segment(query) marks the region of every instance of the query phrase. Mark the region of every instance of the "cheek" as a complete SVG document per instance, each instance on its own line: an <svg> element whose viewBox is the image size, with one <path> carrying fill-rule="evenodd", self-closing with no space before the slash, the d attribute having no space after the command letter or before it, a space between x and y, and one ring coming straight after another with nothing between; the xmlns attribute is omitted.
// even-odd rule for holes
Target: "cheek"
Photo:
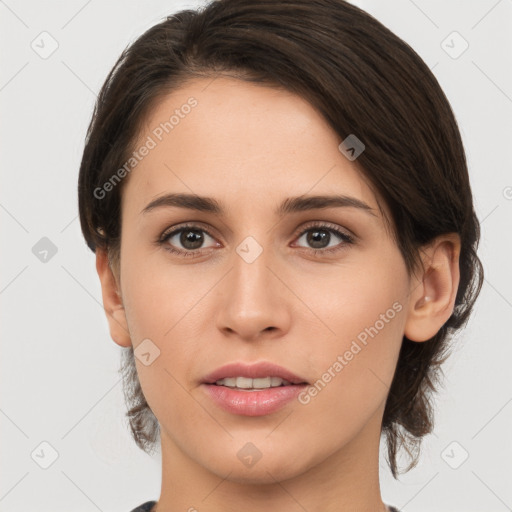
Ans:
<svg viewBox="0 0 512 512"><path fill-rule="evenodd" d="M128 242L122 269L122 289L128 326L138 366L140 381L149 402L154 389L156 398L163 386L170 392L175 386L176 396L181 389L172 376L185 386L186 375L197 359L197 353L201 347L193 340L205 338L200 335L199 320L212 315L205 310L208 303L208 291L218 280L217 276L208 274L200 275L168 262L156 251L152 253L134 250L130 252ZM146 347L156 355L147 366L137 359L139 353L146 352Z"/></svg>
<svg viewBox="0 0 512 512"><path fill-rule="evenodd" d="M346 415L358 411L361 417L374 410L385 398L392 380L402 341L405 322L407 283L407 274L401 258L397 257L366 263L359 268L341 268L328 279L318 281L315 295L309 295L311 309L319 313L324 325L316 336L320 341L311 352L309 360L317 379L311 402L322 409L338 404L333 411L340 421L348 421Z"/></svg>
<svg viewBox="0 0 512 512"><path fill-rule="evenodd" d="M140 340L146 338L161 340L170 336L182 317L186 322L186 313L192 306L191 302L201 293L187 278L188 274L178 267L167 265L158 250L150 252L139 249L127 238L123 258L121 279L122 285L123 299L132 341L136 346Z"/></svg>
<svg viewBox="0 0 512 512"><path fill-rule="evenodd" d="M369 254L353 263L341 265L322 273L318 273L311 278L305 277L300 297L306 297L305 304L322 322L322 337L326 340L332 340L333 346L341 347L349 340L359 338L363 343L369 329L373 334L376 328L382 334L381 338L388 339L390 334L399 332L402 321L400 312L405 310L405 300L408 287L408 280L404 264L397 254L386 257L383 251L375 256Z"/></svg>
<svg viewBox="0 0 512 512"><path fill-rule="evenodd" d="M161 265L152 264L150 257L138 262L135 258L126 258L123 290L127 320L134 350L138 376L145 397L150 407L158 419L174 429L179 430L181 424L186 425L192 423L193 404L188 393L187 375L194 364L196 347L189 340L195 339L196 320L203 306L199 300L207 291L210 286L194 287L184 273ZM141 355L149 351L149 364L145 364L144 359Z"/></svg>

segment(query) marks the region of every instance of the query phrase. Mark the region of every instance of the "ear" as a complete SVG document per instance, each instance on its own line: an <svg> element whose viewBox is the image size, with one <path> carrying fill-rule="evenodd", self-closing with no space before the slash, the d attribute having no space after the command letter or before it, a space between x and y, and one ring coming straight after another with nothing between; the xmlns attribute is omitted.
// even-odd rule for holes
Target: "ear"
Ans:
<svg viewBox="0 0 512 512"><path fill-rule="evenodd" d="M123 347L131 347L131 340L129 334L125 311L120 291L120 286L109 265L107 251L96 247L96 268L101 283L103 303L109 325L110 335L114 342Z"/></svg>
<svg viewBox="0 0 512 512"><path fill-rule="evenodd" d="M437 238L421 250L424 269L411 280L408 311L404 334L411 341L421 342L428 340L434 336L451 316L453 311L460 278L459 265L460 245L460 237L455 232Z"/></svg>

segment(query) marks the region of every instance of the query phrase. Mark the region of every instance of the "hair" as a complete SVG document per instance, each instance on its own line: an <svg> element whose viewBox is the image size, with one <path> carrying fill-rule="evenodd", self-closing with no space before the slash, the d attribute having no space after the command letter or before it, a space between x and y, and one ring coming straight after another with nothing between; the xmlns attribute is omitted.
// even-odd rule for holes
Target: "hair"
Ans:
<svg viewBox="0 0 512 512"><path fill-rule="evenodd" d="M465 326L482 285L483 269L477 253L481 230L474 209L464 149L455 116L435 76L415 51L372 16L344 0L215 0L198 10L183 10L165 18L125 48L101 87L87 133L79 174L78 195L81 228L89 249L106 249L113 273L120 272L121 195L126 179L101 196L97 192L129 158L150 110L166 95L195 78L213 78L225 75L266 86L283 88L304 98L319 111L342 140L353 133L366 145L357 159L357 166L378 197L383 198L391 214L392 235L404 259L409 275L417 269L421 247L443 234L458 233L461 243L459 260L460 280L452 315L432 338L420 344L403 337L396 369L385 405L381 434L386 434L388 463L395 480L400 473L396 456L403 447L412 460L405 472L417 465L422 438L434 428L432 396L440 383L441 365L448 356L449 342L455 332ZM139 447L149 453L156 443L160 427L144 396L137 375L132 347L123 349L121 369L131 435Z"/></svg>

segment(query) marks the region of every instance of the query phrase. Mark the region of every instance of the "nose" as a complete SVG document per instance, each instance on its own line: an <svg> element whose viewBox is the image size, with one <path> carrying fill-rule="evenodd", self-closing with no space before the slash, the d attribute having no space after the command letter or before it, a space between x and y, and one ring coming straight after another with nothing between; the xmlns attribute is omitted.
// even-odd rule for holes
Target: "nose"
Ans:
<svg viewBox="0 0 512 512"><path fill-rule="evenodd" d="M222 331L224 335L249 341L253 341L263 338L275 338L280 337L289 330L291 318L290 299L293 295L284 283L282 268L272 256L270 249L265 249L254 259L240 248L240 252L235 252L233 256L233 265L223 280L219 290L220 297L217 303L217 327ZM249 246L249 254L255 248Z"/></svg>

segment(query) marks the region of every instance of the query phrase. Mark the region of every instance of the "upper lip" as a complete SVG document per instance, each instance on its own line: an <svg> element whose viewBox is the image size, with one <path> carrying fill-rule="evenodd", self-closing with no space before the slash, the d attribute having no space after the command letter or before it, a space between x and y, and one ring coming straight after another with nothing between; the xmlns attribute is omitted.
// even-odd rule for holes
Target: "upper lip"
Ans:
<svg viewBox="0 0 512 512"><path fill-rule="evenodd" d="M296 375L290 371L276 364L264 360L263 362L253 363L236 362L230 363L218 368L209 374L204 378L203 383L212 384L221 379L232 377L261 378L270 376L279 377L294 384L307 384L306 380Z"/></svg>

